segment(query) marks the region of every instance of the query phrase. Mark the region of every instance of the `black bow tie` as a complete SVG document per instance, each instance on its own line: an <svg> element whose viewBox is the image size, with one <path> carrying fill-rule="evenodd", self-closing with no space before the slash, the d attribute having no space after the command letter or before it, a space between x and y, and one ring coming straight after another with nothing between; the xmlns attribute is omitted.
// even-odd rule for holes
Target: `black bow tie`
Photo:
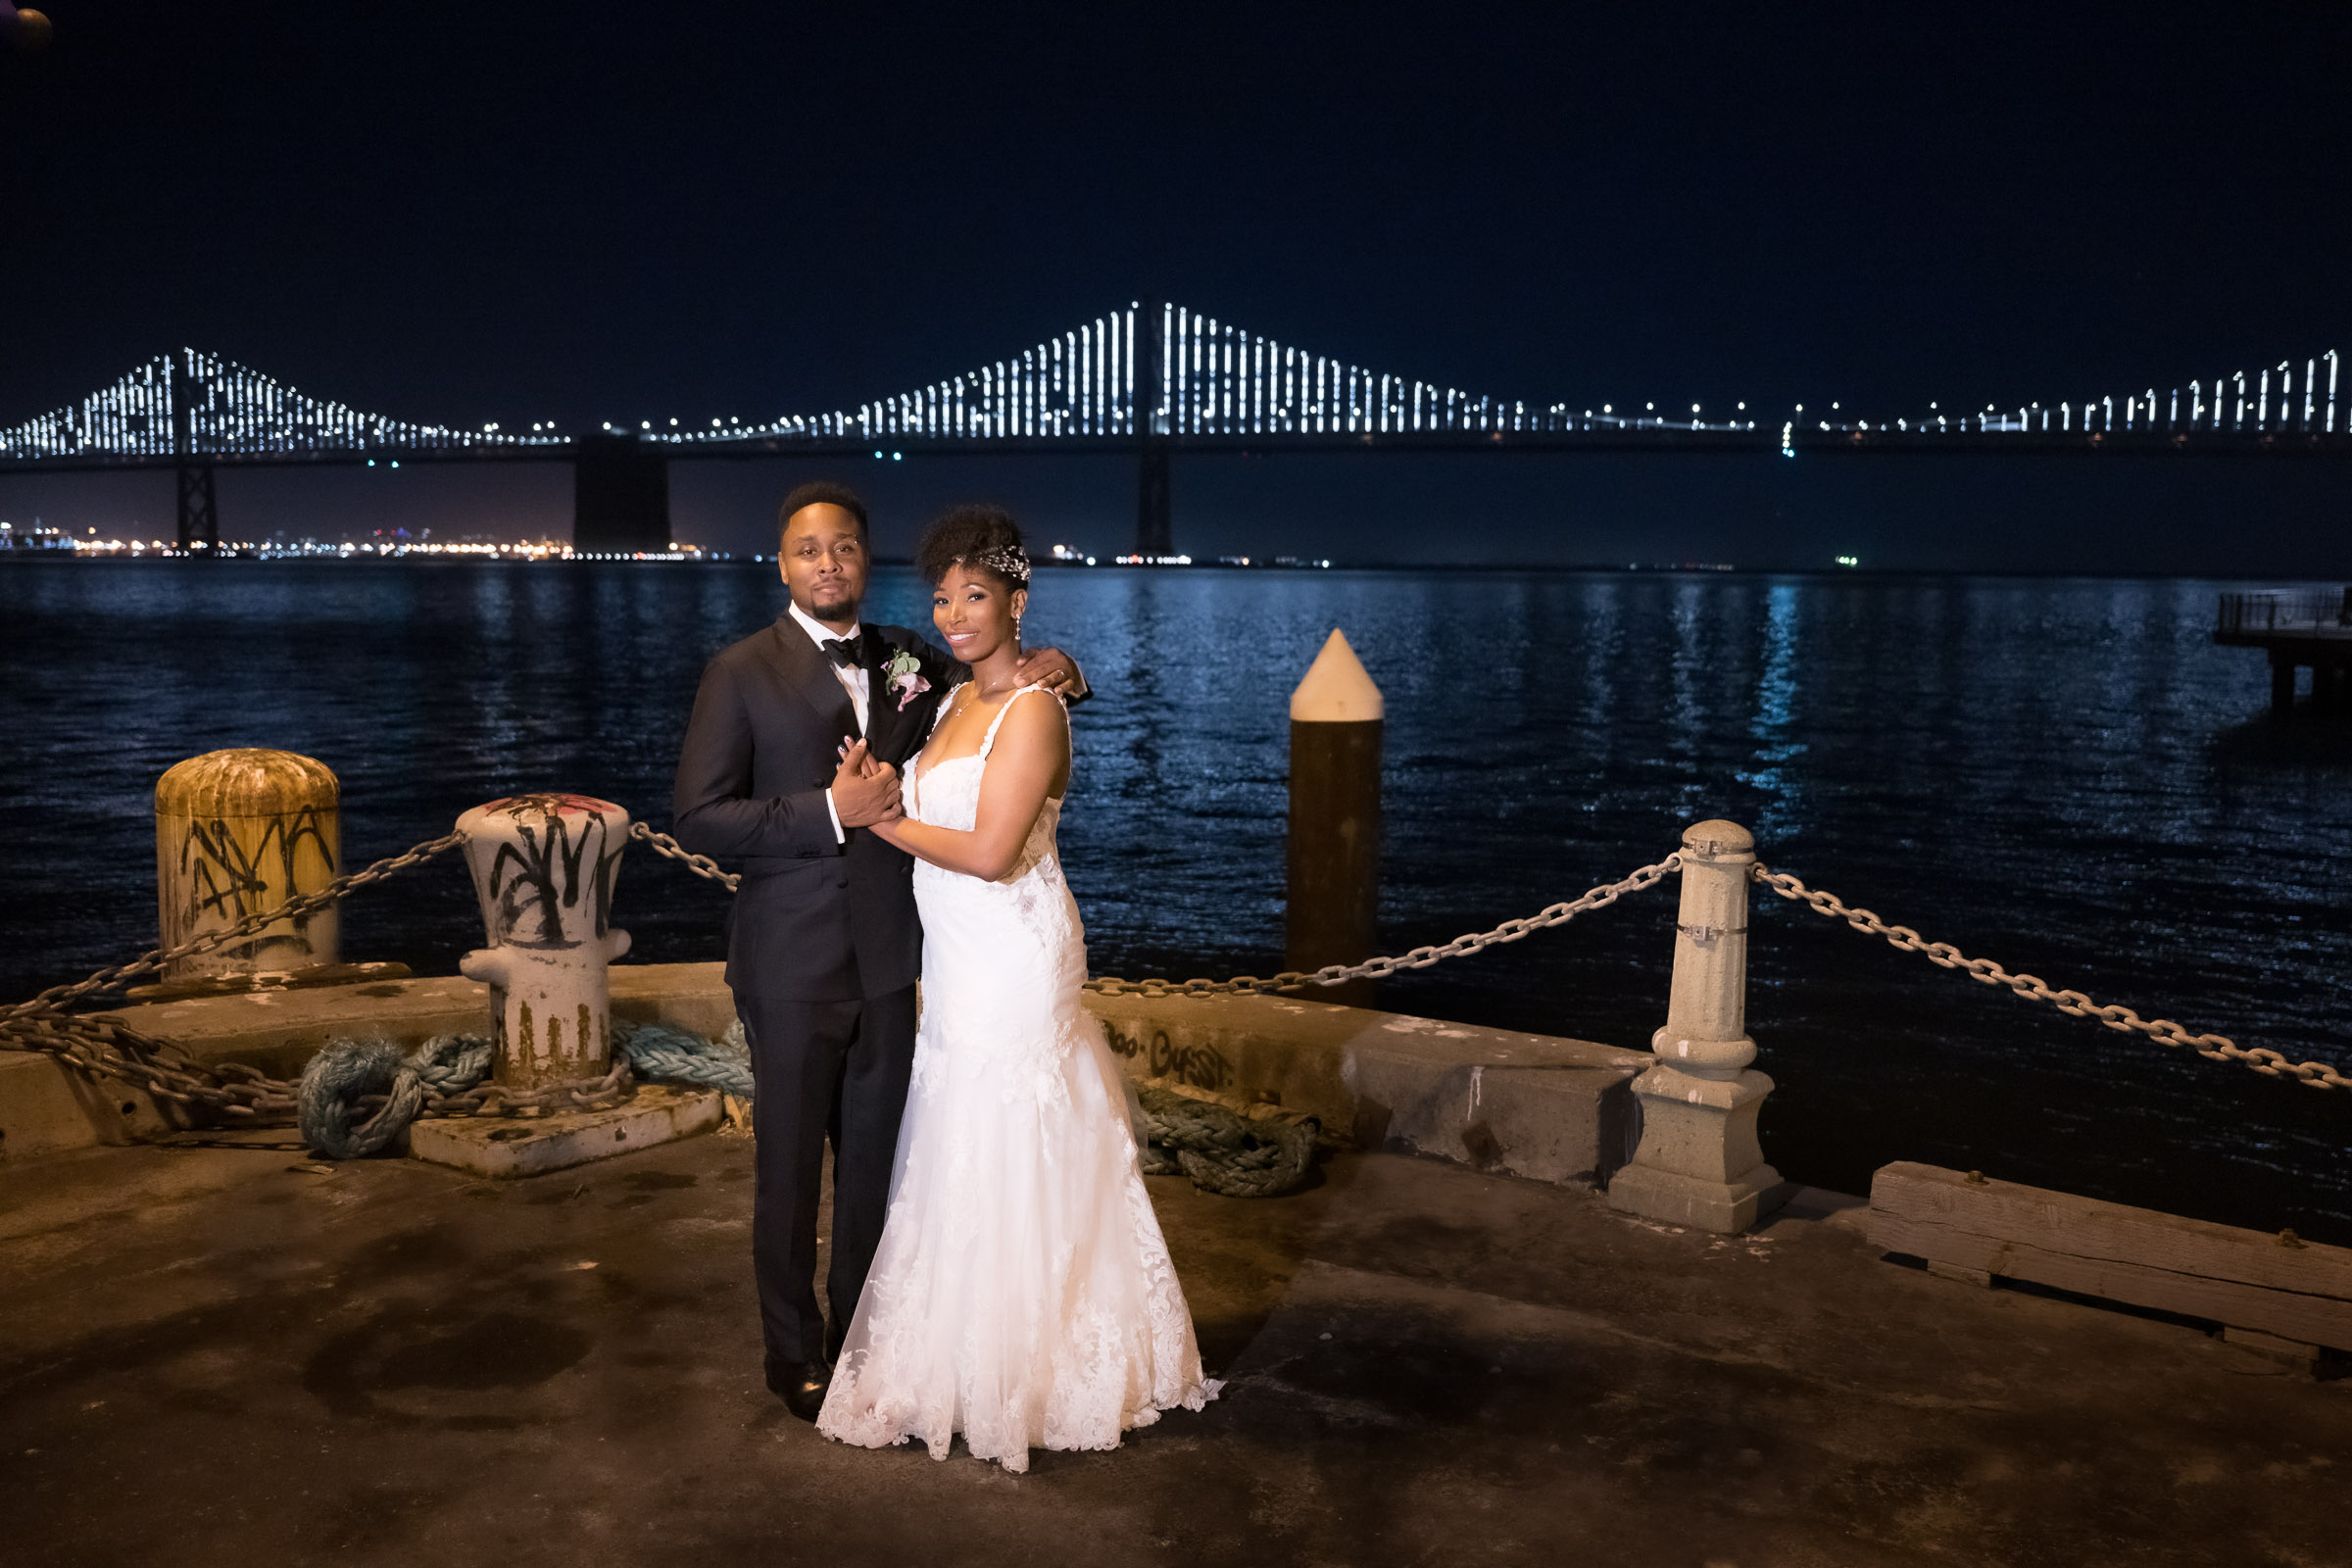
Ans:
<svg viewBox="0 0 2352 1568"><path fill-rule="evenodd" d="M836 666L845 669L855 669L864 667L864 638L861 630L850 637L841 639L823 639L820 644L823 651Z"/></svg>

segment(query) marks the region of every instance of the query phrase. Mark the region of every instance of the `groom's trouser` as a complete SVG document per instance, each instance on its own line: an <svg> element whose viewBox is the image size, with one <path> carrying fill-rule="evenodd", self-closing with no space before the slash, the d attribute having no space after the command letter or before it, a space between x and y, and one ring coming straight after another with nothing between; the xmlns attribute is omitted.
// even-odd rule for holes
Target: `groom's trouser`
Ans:
<svg viewBox="0 0 2352 1568"><path fill-rule="evenodd" d="M766 1353L777 1360L812 1362L825 1358L825 1333L813 1287L822 1153L828 1135L834 1146L834 1203L827 1298L836 1321L846 1331L881 1237L899 1128L909 1082L916 1019L915 989L910 987L884 997L842 1003L794 1002L735 993L755 1075L756 1184L754 1205L754 1261Z"/></svg>

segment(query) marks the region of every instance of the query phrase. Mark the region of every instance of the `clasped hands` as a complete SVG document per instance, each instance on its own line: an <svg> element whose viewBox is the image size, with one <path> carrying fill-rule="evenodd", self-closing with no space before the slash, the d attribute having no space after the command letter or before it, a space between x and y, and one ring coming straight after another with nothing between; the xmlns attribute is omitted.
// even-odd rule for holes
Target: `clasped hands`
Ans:
<svg viewBox="0 0 2352 1568"><path fill-rule="evenodd" d="M840 763L830 788L834 808L844 829L894 821L904 816L898 769L872 756L866 739L843 742Z"/></svg>

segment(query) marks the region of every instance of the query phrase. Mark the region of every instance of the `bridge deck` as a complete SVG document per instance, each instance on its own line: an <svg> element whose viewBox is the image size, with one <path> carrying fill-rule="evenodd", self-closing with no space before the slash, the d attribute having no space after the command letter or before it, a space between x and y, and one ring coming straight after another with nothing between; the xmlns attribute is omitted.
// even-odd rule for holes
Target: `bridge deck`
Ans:
<svg viewBox="0 0 2352 1568"><path fill-rule="evenodd" d="M1152 445L1173 456L1537 454L1851 455L1922 457L2167 457L2322 459L2352 457L2352 434L2122 431L2113 433L1952 432L1841 429L1791 432L1785 446L1779 427L1733 430L1667 425L1558 430L1178 435L1156 438ZM1136 457L1145 445L1132 436L960 437L879 435L853 439L762 436L739 440L644 441L641 451L660 461L867 460L878 452L908 457ZM577 463L582 449L567 442L527 445L199 451L184 459L171 454L0 457L0 473L170 470L187 465L246 468L473 463Z"/></svg>

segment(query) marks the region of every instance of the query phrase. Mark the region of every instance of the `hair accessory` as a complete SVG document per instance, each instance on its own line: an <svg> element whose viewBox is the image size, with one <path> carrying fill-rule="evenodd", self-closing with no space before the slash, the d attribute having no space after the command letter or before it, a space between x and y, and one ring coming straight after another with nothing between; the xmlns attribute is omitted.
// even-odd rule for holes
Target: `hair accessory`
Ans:
<svg viewBox="0 0 2352 1568"><path fill-rule="evenodd" d="M1017 543L978 552L968 559L971 564L990 569L1020 587L1026 587L1030 579L1031 567L1026 554Z"/></svg>

